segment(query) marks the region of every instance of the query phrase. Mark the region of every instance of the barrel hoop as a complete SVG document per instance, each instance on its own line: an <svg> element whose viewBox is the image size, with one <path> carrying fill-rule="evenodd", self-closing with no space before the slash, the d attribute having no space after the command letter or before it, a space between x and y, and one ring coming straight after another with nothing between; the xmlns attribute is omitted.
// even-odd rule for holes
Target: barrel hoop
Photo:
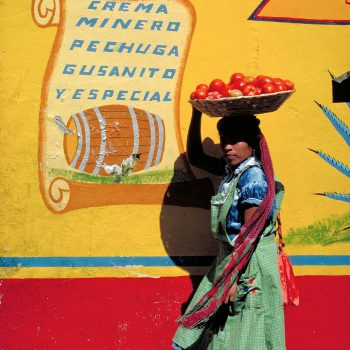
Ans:
<svg viewBox="0 0 350 350"><path fill-rule="evenodd" d="M96 176L98 175L101 167L102 167L105 154L106 146L106 142L107 138L106 133L106 126L105 121L102 115L97 107L94 107L94 110L97 117L100 125L101 135L101 139L99 156L97 161L96 162L96 166L94 170L93 175Z"/></svg>
<svg viewBox="0 0 350 350"><path fill-rule="evenodd" d="M157 125L158 123L159 136L159 140L157 153L156 160L155 159L154 165L158 165L160 162L161 157L163 152L164 136L164 130L162 121L160 117L156 115Z"/></svg>
<svg viewBox="0 0 350 350"><path fill-rule="evenodd" d="M76 166L77 161L80 156L82 148L82 132L81 128L80 123L77 117L73 113L72 117L75 123L77 130L78 142L78 146L76 152L72 161L70 165L70 167L75 168Z"/></svg>
<svg viewBox="0 0 350 350"><path fill-rule="evenodd" d="M154 155L155 147L155 126L152 114L151 113L147 111L146 113L149 121L150 127L150 133L151 131L150 140L150 148L148 158L145 167L145 169L149 168L151 165L152 160Z"/></svg>
<svg viewBox="0 0 350 350"><path fill-rule="evenodd" d="M90 152L90 130L87 119L86 118L83 112L81 111L79 114L83 122L85 133L85 151L84 156L78 170L82 172L84 172L85 168L89 158Z"/></svg>
<svg viewBox="0 0 350 350"><path fill-rule="evenodd" d="M136 115L134 110L132 106L129 106L128 108L132 119L133 128L134 142L132 154L138 154L139 146L139 129Z"/></svg>

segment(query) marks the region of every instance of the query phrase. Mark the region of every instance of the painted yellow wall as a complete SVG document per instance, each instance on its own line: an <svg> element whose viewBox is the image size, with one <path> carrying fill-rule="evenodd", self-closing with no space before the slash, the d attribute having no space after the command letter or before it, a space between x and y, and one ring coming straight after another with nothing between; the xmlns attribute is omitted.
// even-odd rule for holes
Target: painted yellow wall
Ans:
<svg viewBox="0 0 350 350"><path fill-rule="evenodd" d="M312 195L316 192L349 192L349 180L309 151L308 147L321 150L348 164L350 160L349 149L313 101L315 100L329 107L349 125L349 108L344 104L331 104L331 82L327 68L337 76L349 70L350 42L349 25L315 25L250 21L246 20L261 1L222 0L218 1L192 0L198 17L184 76L180 108L182 137L186 140L190 109L187 99L190 93L198 83L208 83L214 78L228 79L233 72L239 71L251 75L264 74L292 79L295 83L297 91L278 112L261 116L261 125L269 143L276 172L287 188L283 211L285 231L310 224L333 215L339 215L349 211L349 204ZM164 208L160 205L114 206L82 209L55 216L44 205L39 192L37 155L38 151L38 118L42 80L56 31L55 27L40 29L31 18L31 1L1 2L3 18L0 24L1 38L1 89L0 93L1 133L1 213L0 256L162 256L168 254L161 239L163 229L171 236L173 222L175 233L183 229L203 238L202 245L197 246L194 238L190 247L176 246L170 253L174 255L199 255L212 254L215 249L210 237L207 211L200 209ZM62 277L73 276L88 277L104 275L125 275L125 270L81 269L69 272L60 269L23 271L2 269L3 276ZM307 248L288 247L291 254L347 254L349 244L340 244L335 246ZM204 117L203 136L211 137L216 142L216 119ZM173 271L153 269L153 273L159 275L172 275L187 273L179 267ZM195 169L197 176L207 176ZM310 268L299 273L309 273ZM171 218L164 221L164 214Z"/></svg>

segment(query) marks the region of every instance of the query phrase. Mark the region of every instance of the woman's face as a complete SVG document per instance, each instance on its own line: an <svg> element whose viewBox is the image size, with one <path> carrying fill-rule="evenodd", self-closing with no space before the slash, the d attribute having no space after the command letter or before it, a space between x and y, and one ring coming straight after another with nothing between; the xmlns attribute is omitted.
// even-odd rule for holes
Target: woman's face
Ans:
<svg viewBox="0 0 350 350"><path fill-rule="evenodd" d="M220 134L220 144L223 154L223 156L229 165L236 166L248 158L253 155L253 150L251 146L247 142L243 141L237 136L231 136L223 134Z"/></svg>

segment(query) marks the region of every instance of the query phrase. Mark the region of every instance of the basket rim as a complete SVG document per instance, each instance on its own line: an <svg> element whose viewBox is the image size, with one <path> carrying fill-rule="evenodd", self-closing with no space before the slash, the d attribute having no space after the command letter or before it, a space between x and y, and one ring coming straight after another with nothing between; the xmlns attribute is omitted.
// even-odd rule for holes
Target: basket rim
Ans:
<svg viewBox="0 0 350 350"><path fill-rule="evenodd" d="M284 91L280 91L272 93L266 94L248 96L226 97L215 99L191 99L187 100L190 102L192 101L208 103L212 103L214 104L220 102L244 99L249 99L266 97L267 96L271 96L286 95L294 93L296 90L294 89L292 90Z"/></svg>

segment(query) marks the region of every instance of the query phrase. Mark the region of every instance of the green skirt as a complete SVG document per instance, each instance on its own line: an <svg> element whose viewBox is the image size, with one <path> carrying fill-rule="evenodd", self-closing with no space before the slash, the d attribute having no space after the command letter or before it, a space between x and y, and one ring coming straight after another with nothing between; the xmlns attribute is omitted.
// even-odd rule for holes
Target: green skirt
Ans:
<svg viewBox="0 0 350 350"><path fill-rule="evenodd" d="M266 349L281 350L285 349L284 314L278 265L278 248L273 235L261 238L261 239L247 267L238 282L238 287L234 301L228 304L223 304L210 322L203 328L188 329L179 327L173 339L174 343L185 349L241 350L261 350ZM220 252L209 271L200 284L188 308L192 308L202 296L210 290L214 281L222 272L229 260L232 247L224 242L219 242Z"/></svg>

